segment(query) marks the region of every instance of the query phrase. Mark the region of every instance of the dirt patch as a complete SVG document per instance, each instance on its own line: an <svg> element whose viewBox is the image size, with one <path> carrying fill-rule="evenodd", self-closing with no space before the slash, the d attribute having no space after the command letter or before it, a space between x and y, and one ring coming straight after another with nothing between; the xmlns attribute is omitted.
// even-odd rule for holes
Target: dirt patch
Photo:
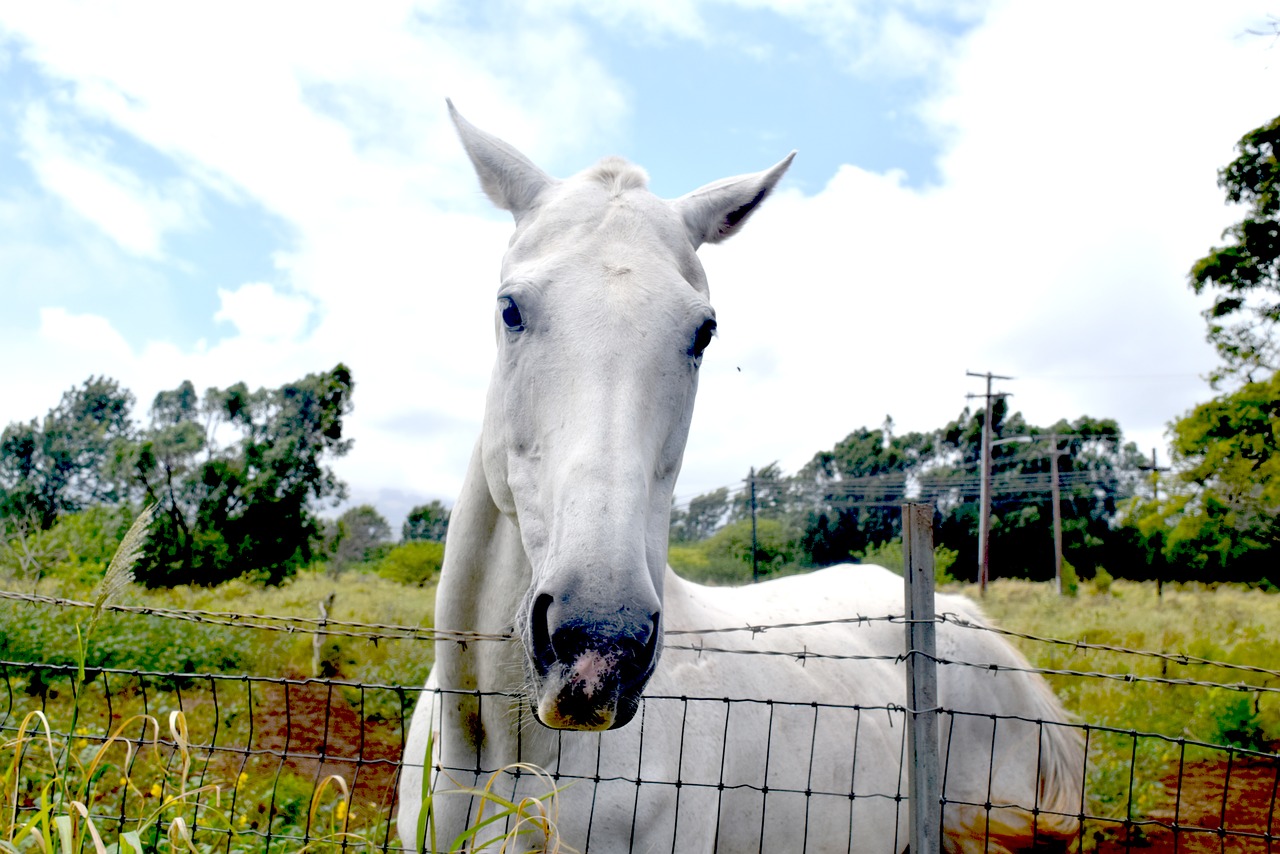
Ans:
<svg viewBox="0 0 1280 854"><path fill-rule="evenodd" d="M1166 801L1147 817L1152 822L1100 842L1096 850L1101 854L1135 851L1154 853L1198 854L1202 852L1250 854L1272 854L1280 850L1280 759L1223 759L1189 763L1180 775L1174 774L1165 780Z"/></svg>
<svg viewBox="0 0 1280 854"><path fill-rule="evenodd" d="M234 746L226 744L213 760L215 777L233 781L242 771L257 779L275 779L283 769L317 787L329 775L341 776L352 792L351 804L372 808L373 813L389 816L394 806L402 739L401 721L364 720L339 686L318 682L261 683L254 688L252 728L247 738Z"/></svg>

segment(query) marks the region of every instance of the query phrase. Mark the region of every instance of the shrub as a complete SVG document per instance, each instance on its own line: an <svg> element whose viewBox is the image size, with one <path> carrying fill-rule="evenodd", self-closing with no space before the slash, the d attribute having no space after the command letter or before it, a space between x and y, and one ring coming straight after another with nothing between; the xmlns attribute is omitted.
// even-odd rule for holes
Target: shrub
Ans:
<svg viewBox="0 0 1280 854"><path fill-rule="evenodd" d="M443 562L444 552L444 543L425 540L412 540L400 544L391 549L374 564L375 572L380 576L399 583L423 587L437 579Z"/></svg>
<svg viewBox="0 0 1280 854"><path fill-rule="evenodd" d="M1078 594L1079 586L1079 580L1078 575L1073 565L1064 558L1062 562L1061 577L1063 594L1074 597Z"/></svg>
<svg viewBox="0 0 1280 854"><path fill-rule="evenodd" d="M1214 720L1214 730L1210 738L1214 743L1265 752L1270 751L1272 747L1272 740L1268 738L1258 712L1251 697L1237 694L1218 706Z"/></svg>
<svg viewBox="0 0 1280 854"><path fill-rule="evenodd" d="M905 572L905 561L903 545L901 539L894 539L878 544L874 544L862 552L855 552L852 556L855 562L878 565L901 575ZM959 558L959 552L938 544L934 549L934 566L935 584L940 585L957 581L949 571Z"/></svg>

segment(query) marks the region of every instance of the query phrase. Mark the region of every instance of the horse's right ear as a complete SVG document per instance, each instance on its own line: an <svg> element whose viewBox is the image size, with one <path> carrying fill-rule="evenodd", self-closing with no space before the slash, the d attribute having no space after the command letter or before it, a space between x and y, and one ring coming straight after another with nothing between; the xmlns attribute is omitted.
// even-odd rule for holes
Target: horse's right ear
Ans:
<svg viewBox="0 0 1280 854"><path fill-rule="evenodd" d="M692 245L696 249L704 243L717 243L733 235L773 189L786 171L796 154L793 150L787 157L769 169L762 172L730 178L709 184L671 202L677 213L682 217Z"/></svg>
<svg viewBox="0 0 1280 854"><path fill-rule="evenodd" d="M517 223L527 213L535 208L543 191L556 182L508 143L475 127L459 114L451 100L446 99L450 116L479 178L483 190L497 207L511 212Z"/></svg>

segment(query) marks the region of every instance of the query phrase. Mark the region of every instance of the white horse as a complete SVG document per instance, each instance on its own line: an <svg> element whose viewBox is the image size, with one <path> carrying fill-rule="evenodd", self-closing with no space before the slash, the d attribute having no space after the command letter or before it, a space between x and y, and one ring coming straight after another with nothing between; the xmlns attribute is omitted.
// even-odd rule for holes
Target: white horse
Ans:
<svg viewBox="0 0 1280 854"><path fill-rule="evenodd" d="M431 834L444 849L478 821L482 786L512 801L546 794L546 781L512 764L538 765L555 779L554 831L567 850L603 852L901 852L907 847L902 624L887 621L837 622L855 615L902 614L902 579L881 568L849 565L737 589L709 588L681 580L666 566L669 512L688 432L700 365L716 324L697 247L732 236L775 186L794 155L763 172L715 182L671 202L650 194L643 171L620 159L606 159L570 180L554 180L508 144L470 125L448 106L487 196L515 217L516 230L502 264L495 314L497 349L483 428L452 518L435 611L436 629L478 635L436 641L436 662L411 722L401 782L398 826L405 847L417 848L426 766L429 770ZM940 665L941 720L945 850L1006 852L1072 839L1078 830L1084 759L1076 729L1038 722L1067 719L1042 678L1017 670ZM1025 669L1026 660L995 634L947 623L938 626L939 658ZM977 608L962 597L944 596L937 607L981 623ZM511 829L511 819L482 826L465 845L473 849ZM542 833L526 833L514 843L516 850L542 850ZM741 627L818 621L817 625L749 632Z"/></svg>

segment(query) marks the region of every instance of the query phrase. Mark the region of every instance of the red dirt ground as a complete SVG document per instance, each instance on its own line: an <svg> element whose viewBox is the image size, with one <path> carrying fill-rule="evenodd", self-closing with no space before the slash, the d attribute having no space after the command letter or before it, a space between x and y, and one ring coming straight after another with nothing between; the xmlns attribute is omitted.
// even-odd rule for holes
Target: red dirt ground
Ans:
<svg viewBox="0 0 1280 854"><path fill-rule="evenodd" d="M1237 759L1229 764L1226 760L1189 763L1182 773L1180 787L1177 774L1165 780L1168 802L1150 816L1166 827L1147 826L1130 838L1125 835L1102 842L1097 847L1098 854L1115 854L1132 851L1148 854L1200 854L1204 852L1240 854L1273 854L1280 851L1280 796L1277 776L1280 764L1273 760Z"/></svg>
<svg viewBox="0 0 1280 854"><path fill-rule="evenodd" d="M1153 822L1130 833L1116 827L1094 836L1097 854L1140 852L1147 854L1200 854L1204 852L1250 854L1280 854L1280 761L1237 758L1229 764L1225 759L1189 763L1180 776L1174 774L1164 781L1168 800L1147 817ZM330 774L342 775L353 788L353 803L376 805L387 815L394 803L397 765L400 756L401 724L364 721L340 693L321 683L266 685L266 694L260 698L265 708L288 709L289 713L262 717L252 739L251 749L285 754L285 767L318 781ZM1100 827L1093 823L1089 828L1090 835Z"/></svg>

